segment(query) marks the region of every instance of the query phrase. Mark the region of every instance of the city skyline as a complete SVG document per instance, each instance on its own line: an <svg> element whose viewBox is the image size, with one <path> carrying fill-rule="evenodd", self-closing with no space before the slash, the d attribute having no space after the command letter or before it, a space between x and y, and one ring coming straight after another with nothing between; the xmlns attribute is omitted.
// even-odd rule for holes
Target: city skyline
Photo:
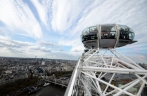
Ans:
<svg viewBox="0 0 147 96"><path fill-rule="evenodd" d="M95 1L88 0L84 1L72 0L30 0L8 0L10 1L1 0L0 7L0 56L15 57L27 57L33 58L36 56L40 58L63 59L76 60L79 58L84 50L84 47L80 39L80 35L85 28L91 26L98 24L119 24L126 25L133 29L135 33L135 40L139 42L129 45L125 46L121 48L117 48L117 50L131 59L139 63L147 63L147 53L146 49L147 45L147 41L146 37L147 37L146 31L147 27L147 0L139 0L141 1L135 0L131 1L125 0L120 1L116 0L93 0Z"/></svg>

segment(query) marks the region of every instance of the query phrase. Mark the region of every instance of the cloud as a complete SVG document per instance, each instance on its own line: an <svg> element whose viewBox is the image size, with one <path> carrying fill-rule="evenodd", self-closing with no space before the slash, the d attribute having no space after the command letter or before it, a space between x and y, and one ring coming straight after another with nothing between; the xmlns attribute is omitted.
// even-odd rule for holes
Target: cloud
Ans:
<svg viewBox="0 0 147 96"><path fill-rule="evenodd" d="M38 41L39 46L52 47L60 47L60 45L59 44L55 44L51 42L44 41L40 41L39 43Z"/></svg>
<svg viewBox="0 0 147 96"><path fill-rule="evenodd" d="M73 40L69 39L61 39L59 42L60 45L65 46L72 46L71 50L69 51L73 52L77 52L82 53L84 51L84 47L80 39L81 38L76 38L78 39L71 39Z"/></svg>
<svg viewBox="0 0 147 96"><path fill-rule="evenodd" d="M47 52L51 52L50 49L44 47L33 46L29 47L30 49L30 51L34 51L39 52L37 51Z"/></svg>
<svg viewBox="0 0 147 96"><path fill-rule="evenodd" d="M51 0L31 0L34 5L35 6L40 18L40 19L44 25L48 28L49 24L48 26L49 22L49 13L51 9L50 7L51 3Z"/></svg>
<svg viewBox="0 0 147 96"><path fill-rule="evenodd" d="M83 9L87 7L85 6L89 6L87 5L93 2L88 1L90 2L85 2L77 0L65 0L59 1L61 0L55 0L52 4L52 20L51 24L54 31L57 31L63 33L68 29L73 27L73 29L79 19L82 15L81 15L83 10L85 10Z"/></svg>
<svg viewBox="0 0 147 96"><path fill-rule="evenodd" d="M32 37L39 38L41 38L42 34L42 31L40 25L29 8L26 4L19 0L15 1L11 0L12 1L8 1L2 0L0 4L0 21L4 23L9 29L14 31L15 33L20 34L26 34Z"/></svg>
<svg viewBox="0 0 147 96"><path fill-rule="evenodd" d="M137 63L142 63L146 62L147 56L147 54L137 53L130 53L128 56L129 58Z"/></svg>
<svg viewBox="0 0 147 96"><path fill-rule="evenodd" d="M16 54L25 52L23 51L25 50L21 50L14 48L16 49L7 47L6 50L11 51L9 52Z"/></svg>
<svg viewBox="0 0 147 96"><path fill-rule="evenodd" d="M77 60L80 56L81 55L76 55L68 52L62 51L58 51L60 52L54 52L48 53L46 54L46 58L58 59L71 60Z"/></svg>
<svg viewBox="0 0 147 96"><path fill-rule="evenodd" d="M34 0L22 2L21 0L12 1L14 0L8 1L2 0L0 4L0 35L4 35L0 37L0 44L1 54L6 54L2 52L11 50L15 49L19 51L23 50L24 51L23 55L26 56L34 56L34 55L42 57L57 58L73 59L77 58L81 55L84 49L83 45L80 39L80 35L85 28L91 26L98 24L106 24L106 23L110 24L114 23L118 24L127 25L135 31L135 38L138 42L133 44L122 47L117 49L118 50L126 55L129 51L131 55L131 53L140 52L139 58L142 58L142 61L147 61L142 57L146 57L147 37L146 31L147 27L147 18L146 20L147 12L147 0L140 0L138 3L138 0L129 1L127 0L120 1L116 0L111 1L107 0L92 0L94 1L86 0L85 1L73 0ZM19 41L16 36L15 40L11 39L15 37L15 34L23 35L28 36L31 38L38 38L34 40L29 42L24 41L27 40L22 38ZM137 58L137 54L134 54L135 57ZM67 50L71 50L68 53ZM35 6L30 6L33 4ZM35 12L31 11L35 10ZM63 52L63 48L65 48Z"/></svg>
<svg viewBox="0 0 147 96"><path fill-rule="evenodd" d="M77 23L77 25L72 32L72 33L76 34L80 32L85 28L89 26L95 25L98 24L105 24L110 23L108 24L117 23L127 25L134 29L135 29L139 27L141 28L138 31L140 32L144 26L142 26L143 24L147 25L145 22L147 21L143 19L146 13L145 10L140 11L138 10L144 8L140 5L144 5L145 1L139 2L136 4L137 1L129 2L126 0L122 0L124 1L119 2L116 0L111 1L107 0L105 2L97 1L95 1L95 4L99 5L95 7L91 7L93 6L93 3L86 7L84 11L89 13L85 14L87 15L81 17ZM138 17L139 19L139 20L137 19ZM124 6L125 4L125 8ZM135 8L134 6L135 4ZM140 27L141 26L143 27Z"/></svg>
<svg viewBox="0 0 147 96"><path fill-rule="evenodd" d="M38 47L38 43L25 42L9 39L11 38L7 38L3 36L0 36L1 37L0 40L0 47L2 48L6 48L6 50L9 50L11 52L16 53L14 52L18 53L16 52L21 53L25 51L29 50L33 51L31 50L35 51L50 52L51 52L49 48L46 48L46 46L51 45L51 43L46 43L48 42L44 43L46 42L41 42L39 46ZM56 46L54 45L52 43L52 46Z"/></svg>
<svg viewBox="0 0 147 96"><path fill-rule="evenodd" d="M30 42L24 42L13 40L9 38L2 36L0 36L0 47L4 47L15 48L20 48L28 46L32 45L31 44Z"/></svg>
<svg viewBox="0 0 147 96"><path fill-rule="evenodd" d="M144 32L146 24L144 20L145 12L147 10L138 11L140 10L138 9L142 9L142 5L146 2L144 1L139 2L136 4L137 1L131 2L129 2L126 0L119 2L117 0L111 1L105 0L107 1L100 1L102 0L90 2L88 1L83 2L71 1L65 0L61 2L59 1L55 1L54 0L52 9L53 15L52 24L51 22L53 30L55 31L59 31L60 33L67 34L66 37L66 39L62 38L64 39L59 40L59 44L63 45L64 46L72 46L72 47L71 51L74 52L80 51L82 53L84 49L83 44L82 44L80 39L79 39L82 32L86 27L92 26L98 24L113 23L117 23L127 25L134 29L137 35L138 34L140 34L140 32ZM139 48L136 46L145 46L143 45L134 45L135 48ZM142 38L139 38L140 40L139 41L142 42L143 40L141 40ZM147 39L145 40L146 36L144 36L144 38L145 42ZM139 30L135 30L137 29L135 28L139 28ZM139 23L139 22L144 22L140 24ZM136 18L140 18L139 20ZM136 36L138 39L138 36L138 35ZM135 7L132 6L136 5L135 6ZM131 47L128 48L131 49ZM80 46L82 47L77 47ZM125 8L124 6L125 4Z"/></svg>

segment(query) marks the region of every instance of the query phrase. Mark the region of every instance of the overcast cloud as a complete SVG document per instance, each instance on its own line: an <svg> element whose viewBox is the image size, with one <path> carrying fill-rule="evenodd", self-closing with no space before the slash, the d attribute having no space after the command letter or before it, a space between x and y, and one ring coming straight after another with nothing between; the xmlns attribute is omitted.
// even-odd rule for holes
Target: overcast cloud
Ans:
<svg viewBox="0 0 147 96"><path fill-rule="evenodd" d="M68 59L72 59L77 60L82 53L84 49L82 42L81 44L80 36L82 32L86 27L91 26L98 24L102 24L111 23L126 25L132 28L135 32L135 38L138 42L137 43L120 48L116 49L125 55L134 59L138 62L147 62L147 33L146 35L147 27L147 0L88 0L31 0L1 0L0 7L0 52L1 56L6 56L29 57L34 57L36 56L41 58ZM131 54L126 54L129 52Z"/></svg>

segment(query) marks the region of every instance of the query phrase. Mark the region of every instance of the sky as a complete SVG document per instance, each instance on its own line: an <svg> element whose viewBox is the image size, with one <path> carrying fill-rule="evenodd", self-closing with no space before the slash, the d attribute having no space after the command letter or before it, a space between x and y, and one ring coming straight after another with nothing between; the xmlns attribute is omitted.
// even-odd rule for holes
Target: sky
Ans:
<svg viewBox="0 0 147 96"><path fill-rule="evenodd" d="M126 25L133 29L135 33L135 38L138 42L121 48L117 48L118 51L123 54L132 59L136 62L147 63L147 21L147 0L0 0L0 56L13 57L20 57L35 58L36 55L38 59L39 58L62 59L72 60L76 60L80 57L83 52L84 48L82 43L80 39L80 35L85 28L91 26L98 24L119 24Z"/></svg>

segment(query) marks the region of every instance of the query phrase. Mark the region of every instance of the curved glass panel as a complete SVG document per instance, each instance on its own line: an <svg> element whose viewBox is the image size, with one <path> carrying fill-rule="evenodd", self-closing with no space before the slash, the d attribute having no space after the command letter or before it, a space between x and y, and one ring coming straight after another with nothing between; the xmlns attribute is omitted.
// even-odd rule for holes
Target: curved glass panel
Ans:
<svg viewBox="0 0 147 96"><path fill-rule="evenodd" d="M89 27L85 29L84 29L82 33L82 35L88 35L89 33Z"/></svg>
<svg viewBox="0 0 147 96"><path fill-rule="evenodd" d="M89 37L90 35L90 40L92 40L97 39L97 35L98 31L96 26L92 26L91 28L90 26Z"/></svg>
<svg viewBox="0 0 147 96"><path fill-rule="evenodd" d="M128 40L129 38L129 36L128 27L124 25L119 25L120 30L119 28L120 34L120 39L123 39Z"/></svg>
<svg viewBox="0 0 147 96"><path fill-rule="evenodd" d="M84 41L91 40L96 40L97 39L97 35L98 31L96 26L93 26L89 27L83 30L81 38L82 42Z"/></svg>
<svg viewBox="0 0 147 96"><path fill-rule="evenodd" d="M133 40L135 35L134 32L130 27L129 30L129 39L132 40Z"/></svg>
<svg viewBox="0 0 147 96"><path fill-rule="evenodd" d="M129 39L132 40L134 39L134 33L133 32L129 32Z"/></svg>
<svg viewBox="0 0 147 96"><path fill-rule="evenodd" d="M114 24L110 25L101 25L101 39L115 39L116 37L116 29Z"/></svg>
<svg viewBox="0 0 147 96"><path fill-rule="evenodd" d="M91 28L90 26L90 34L94 34L98 32L97 27L96 26L92 26Z"/></svg>
<svg viewBox="0 0 147 96"><path fill-rule="evenodd" d="M120 35L119 39L129 40L133 40L134 38L134 31L130 28L124 25L118 25L119 27Z"/></svg>

